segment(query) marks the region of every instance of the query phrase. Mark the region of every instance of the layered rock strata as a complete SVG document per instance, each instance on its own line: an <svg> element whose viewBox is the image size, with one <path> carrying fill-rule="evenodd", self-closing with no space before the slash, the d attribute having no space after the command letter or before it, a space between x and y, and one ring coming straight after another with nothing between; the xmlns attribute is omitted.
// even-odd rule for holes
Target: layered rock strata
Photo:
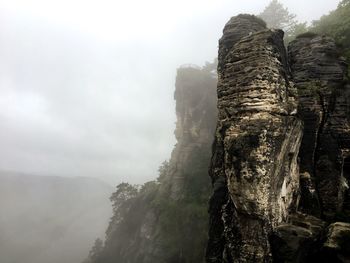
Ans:
<svg viewBox="0 0 350 263"><path fill-rule="evenodd" d="M231 46L225 56L220 56L219 62L218 97L218 105L219 113L211 166L210 170L215 190L210 206L211 214L211 227L216 230L211 232L207 253L207 262L267 262L272 260L271 249L269 242L269 236L273 228L281 222L286 220L289 210L295 208L299 179L297 157L302 135L302 124L295 115L296 111L296 104L293 89L288 80L288 70L283 41L283 32L278 30L261 30L257 32L248 31L240 32L240 27L236 28L237 33L233 34L234 30L225 31L233 25L239 24L243 16L239 16L230 20L225 27L224 36L220 41L220 47L226 49ZM242 37L234 44L228 35L240 35ZM227 195L216 202L215 197L227 191ZM216 221L221 223L220 228L212 223ZM251 18L254 29L256 19ZM216 208L220 203L221 209ZM213 214L215 209L218 214ZM244 16L243 21L247 22Z"/></svg>
<svg viewBox="0 0 350 263"><path fill-rule="evenodd" d="M334 40L328 37L309 34L298 38L289 45L289 57L294 81L298 90L299 98L299 110L300 116L304 123L304 135L300 151L300 169L303 174L308 174L314 185L315 192L313 200L302 195L301 204L301 209L330 221L335 220L338 213L345 212L349 215L350 201L347 191L347 182L350 178L348 166L350 143L350 130L348 110L349 105L345 95L348 89L346 82L347 66L335 44Z"/></svg>
<svg viewBox="0 0 350 263"><path fill-rule="evenodd" d="M218 72L221 72L222 67L224 66L224 62L226 57L236 42L237 43L243 37L253 33L253 32L257 32L266 29L266 23L262 20L252 15L245 14L241 14L236 17L232 17L226 24L223 30L224 33L222 37L219 41L218 68Z"/></svg>

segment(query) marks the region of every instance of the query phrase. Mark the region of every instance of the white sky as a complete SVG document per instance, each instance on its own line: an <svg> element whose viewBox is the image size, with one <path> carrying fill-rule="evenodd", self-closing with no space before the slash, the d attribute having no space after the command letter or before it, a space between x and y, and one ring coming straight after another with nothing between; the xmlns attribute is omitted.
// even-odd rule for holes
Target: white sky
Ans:
<svg viewBox="0 0 350 263"><path fill-rule="evenodd" d="M216 58L218 40L224 25L230 17L239 13L259 13L268 4L268 0L229 1L225 0L186 0L168 1L162 0L135 1L102 0L98 1L66 0L55 1L43 0L0 0L0 169L11 170L33 173L72 176L92 176L101 178L114 184L123 181L138 183L155 178L159 164L169 157L175 141L173 134L175 118L175 108L173 98L176 68L181 64L192 63L201 65ZM311 21L335 8L338 2L334 0L313 1L283 0L283 4L302 21Z"/></svg>

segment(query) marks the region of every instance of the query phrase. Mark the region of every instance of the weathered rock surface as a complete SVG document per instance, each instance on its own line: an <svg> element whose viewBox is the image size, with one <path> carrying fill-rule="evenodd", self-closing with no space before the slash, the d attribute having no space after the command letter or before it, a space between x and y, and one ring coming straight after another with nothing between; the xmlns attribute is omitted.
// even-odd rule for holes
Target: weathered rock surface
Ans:
<svg viewBox="0 0 350 263"><path fill-rule="evenodd" d="M307 34L298 38L289 45L288 57L283 44L283 32L278 30L267 30L254 16L240 15L232 18L225 26L224 34L219 43L218 87L217 88L219 113L210 172L213 184L213 194L209 205L210 223L209 238L206 257L207 262L348 262L347 248L350 237L347 223L334 222L350 220L350 193L348 183L350 179L350 161L349 88L346 76L347 66L333 40L329 37Z"/></svg>
<svg viewBox="0 0 350 263"><path fill-rule="evenodd" d="M335 44L334 40L325 36L307 35L298 38L290 44L289 49L290 64L294 81L298 90L299 98L299 114L304 123L304 134L300 152L300 172L309 174L319 200L319 209L311 208L316 206L316 197L312 203L302 196L301 209L311 212L315 215L320 215L327 220L334 220L337 214L343 210L343 205L348 203L348 196L344 196L347 186L346 180L350 179L349 174L343 166L344 161L348 159L350 146L350 127L348 119L348 103L344 94L348 88L345 84L347 68L344 60L340 55L339 51Z"/></svg>
<svg viewBox="0 0 350 263"><path fill-rule="evenodd" d="M296 213L298 214L291 214L288 219L288 222L282 223L276 227L270 239L273 253L274 262L313 262L317 254L324 235L324 231L326 224L324 221L312 216Z"/></svg>
<svg viewBox="0 0 350 263"><path fill-rule="evenodd" d="M266 23L262 20L252 15L245 14L241 14L236 17L233 17L228 21L223 30L224 33L222 37L219 41L219 52L218 56L219 62L218 67L218 71L221 72L221 69L224 64L225 59L227 55L235 44L243 37L253 33L253 32L257 32L266 29Z"/></svg>
<svg viewBox="0 0 350 263"><path fill-rule="evenodd" d="M281 222L286 220L289 210L295 208L299 179L299 174L297 162L298 151L302 133L302 124L294 115L296 111L296 103L291 91L292 87L287 79L288 71L283 41L283 32L278 30L262 30L243 37L232 46L225 57L221 56L218 84L218 105L219 113L210 173L215 186L218 180L226 183L228 195L219 215L211 214L211 221L217 221L217 217L222 218L222 233L217 233L210 237L207 253L207 262L213 262L268 262L272 260L269 236L273 228ZM225 28L230 28L229 24L238 24L242 17L232 18ZM227 48L225 35L227 31L224 30L224 37L220 40L221 46ZM230 30L228 34L236 35ZM253 24L256 18L252 18ZM219 191L223 191L221 186Z"/></svg>

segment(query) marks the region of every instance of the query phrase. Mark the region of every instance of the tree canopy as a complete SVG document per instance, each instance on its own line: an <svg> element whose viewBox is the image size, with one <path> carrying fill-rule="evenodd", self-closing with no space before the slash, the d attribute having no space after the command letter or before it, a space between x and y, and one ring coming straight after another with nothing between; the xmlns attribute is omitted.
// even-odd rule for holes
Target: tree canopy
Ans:
<svg viewBox="0 0 350 263"><path fill-rule="evenodd" d="M294 14L289 13L289 12L288 8L286 8L277 0L272 0L269 4L264 10L263 12L258 15L261 18L266 22L268 27L273 28L277 28L282 29L286 31L290 30L297 22L296 19L296 15Z"/></svg>
<svg viewBox="0 0 350 263"><path fill-rule="evenodd" d="M331 12L327 15L322 16L319 20L313 22L311 30L317 33L322 34L328 35L334 38L339 46L343 48L344 54L350 62L350 0L342 0L338 5L337 9Z"/></svg>

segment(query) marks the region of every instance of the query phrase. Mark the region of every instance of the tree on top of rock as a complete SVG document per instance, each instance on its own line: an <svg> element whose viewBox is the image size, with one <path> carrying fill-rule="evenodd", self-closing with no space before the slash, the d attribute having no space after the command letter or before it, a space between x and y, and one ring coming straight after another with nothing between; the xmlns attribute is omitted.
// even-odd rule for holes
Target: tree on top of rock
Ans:
<svg viewBox="0 0 350 263"><path fill-rule="evenodd" d="M307 31L307 27L306 23L299 23L296 19L296 15L289 12L288 8L286 8L277 0L272 0L262 13L257 16L261 18L266 22L268 27L271 28L282 29L285 33L285 42L289 42L294 39L296 35L303 33Z"/></svg>
<svg viewBox="0 0 350 263"><path fill-rule="evenodd" d="M261 12L258 16L264 20L269 28L278 28L287 31L297 23L296 19L296 15L294 14L289 13L289 12L288 8L286 8L277 0L272 0L262 13Z"/></svg>

